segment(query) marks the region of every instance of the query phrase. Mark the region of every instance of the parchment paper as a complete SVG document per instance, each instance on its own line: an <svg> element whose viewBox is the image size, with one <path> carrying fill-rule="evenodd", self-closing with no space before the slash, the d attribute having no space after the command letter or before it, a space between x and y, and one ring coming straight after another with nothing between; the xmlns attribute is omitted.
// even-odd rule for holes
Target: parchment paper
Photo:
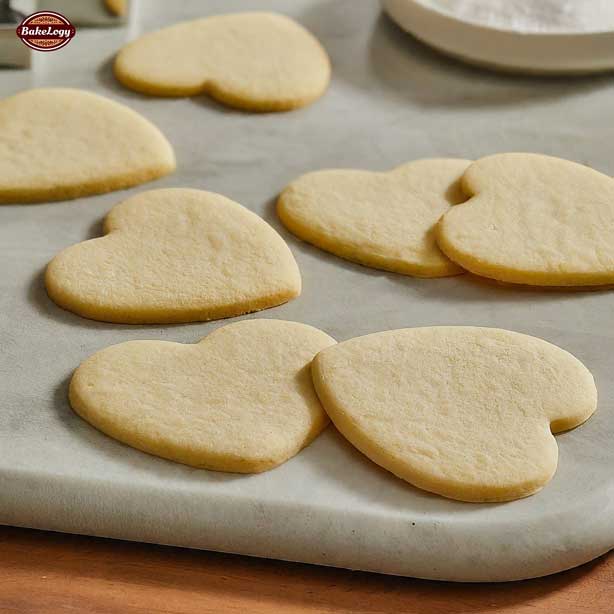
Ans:
<svg viewBox="0 0 614 614"><path fill-rule="evenodd" d="M614 176L614 79L610 77L544 80L496 75L456 64L420 46L380 14L379 3L370 0L258 1L223 0L168 2L136 1L132 24L126 28L80 30L69 45L56 53L36 54L33 71L0 71L0 94L7 95L35 85L83 87L128 104L158 125L176 148L179 166L175 175L131 190L62 203L0 207L0 523L196 547L424 577L460 580L506 580L550 573L587 561L614 546L614 383L614 295L612 291L564 292L504 288L466 276L437 280L420 280L356 266L300 242L280 227L274 213L274 197L291 180L305 172L334 166L384 170L415 158L447 156L473 158L500 151L534 151L574 159ZM594 372L600 393L599 410L585 426L557 438L561 458L556 476L541 493L520 501L495 505L463 504L421 492L375 466L344 442L332 427L302 453L278 469L256 476L238 476L192 469L146 455L107 438L73 414L67 403L67 383L73 369L87 356L111 344L138 338L194 342L225 322L171 326L122 326L88 321L56 307L46 296L42 279L43 267L61 248L99 234L101 219L114 204L144 189L172 186L201 188L219 192L251 208L280 230L297 258L304 280L303 296L287 305L251 316L295 320L319 327L340 340L385 329L438 324L465 324L501 327L539 336L574 353ZM287 114L254 115L226 109L204 98L156 100L122 89L111 76L110 57L123 42L145 31L187 18L258 7L288 13L312 30L329 50L334 66L334 80L325 98L310 107Z"/></svg>

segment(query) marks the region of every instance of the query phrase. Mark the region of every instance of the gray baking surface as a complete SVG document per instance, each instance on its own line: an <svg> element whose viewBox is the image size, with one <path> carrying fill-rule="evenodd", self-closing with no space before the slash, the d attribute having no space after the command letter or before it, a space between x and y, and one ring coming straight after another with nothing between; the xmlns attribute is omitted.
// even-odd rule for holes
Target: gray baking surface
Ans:
<svg viewBox="0 0 614 614"><path fill-rule="evenodd" d="M353 265L296 240L276 221L274 197L289 181L308 171L336 166L383 170L413 159L427 157L477 157L499 151L535 151L577 160L614 176L614 79L610 77L544 80L495 75L446 60L416 43L380 14L379 4L372 0L159 2L138 2L131 26L125 28L80 30L70 45L55 53L37 54L34 70L0 72L2 96L33 86L80 86L127 104L157 124L175 146L179 164L176 174L131 190L62 203L0 206L0 523L187 546L429 578L460 580L508 580L552 573L584 562L614 547L614 296L611 291L561 292L500 287L466 276L436 280L420 280ZM308 448L280 468L261 475L239 476L188 468L138 452L99 433L72 413L67 401L67 383L74 368L89 355L106 346L135 338L195 342L225 322L170 326L122 326L89 321L57 308L46 296L41 275L47 262L62 248L101 233L100 220L114 204L144 189L184 186L220 192L254 210L282 232L299 262L304 282L303 296L287 305L251 316L294 320L317 326L340 340L386 329L442 324L464 324L501 327L539 336L576 354L595 374L600 396L598 412L583 427L557 437L561 458L555 478L536 496L506 504L464 504L419 491L382 470L351 448L331 427ZM138 33L196 16L255 8L287 12L313 31L327 48L334 64L334 80L323 100L293 113L256 115L226 109L202 96L191 99L152 99L121 88L112 77L110 61L117 47Z"/></svg>

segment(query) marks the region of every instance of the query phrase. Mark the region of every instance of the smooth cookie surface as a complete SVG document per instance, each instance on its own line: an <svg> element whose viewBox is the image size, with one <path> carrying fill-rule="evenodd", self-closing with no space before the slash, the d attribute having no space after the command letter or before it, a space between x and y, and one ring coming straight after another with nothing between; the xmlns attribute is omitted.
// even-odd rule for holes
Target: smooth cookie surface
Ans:
<svg viewBox="0 0 614 614"><path fill-rule="evenodd" d="M27 203L68 199L130 187L168 174L175 169L175 155L169 143L157 128L142 116L123 105L98 95L82 90L58 88L41 88L22 92L0 101L0 203Z"/></svg>
<svg viewBox="0 0 614 614"><path fill-rule="evenodd" d="M106 236L77 244L62 251L48 265L45 278L48 294L58 305L87 318L118 323L163 323L200 321L233 316L282 304L300 294L301 280L297 265L287 245L274 229L258 216L235 202L220 195L198 190L177 188L143 192L114 207L105 219L104 230Z"/></svg>
<svg viewBox="0 0 614 614"><path fill-rule="evenodd" d="M415 486L450 498L472 502L505 501L537 493L552 477L557 467L558 449L553 433L574 428L590 417L596 407L597 395L593 377L580 361L567 352L540 339L504 330L472 327L428 327L388 331L350 340L323 351L314 359L312 370L315 386L322 404L340 432L370 459Z"/></svg>
<svg viewBox="0 0 614 614"><path fill-rule="evenodd" d="M548 286L593 286L614 283L614 179L582 165L565 160L536 154L510 153L490 156L477 161L468 168L462 179L463 188L470 200L454 207L442 218L437 230L437 242L447 256L464 268L478 275L512 283Z"/></svg>
<svg viewBox="0 0 614 614"><path fill-rule="evenodd" d="M147 94L163 96L190 96L205 93L223 103L246 110L263 111L285 111L306 105L323 95L330 80L330 62L326 53L315 37L295 21L282 15L263 12L249 12L214 16L181 23L144 35L121 49L117 56L114 67L116 78L127 87Z"/></svg>
<svg viewBox="0 0 614 614"><path fill-rule="evenodd" d="M72 409L95 427L114 438L143 451L191 466L229 472L252 473L268 470L288 460L311 442L329 422L313 388L309 367L314 354L336 342L320 330L298 323L273 320L247 320L219 328L195 345L156 341L132 341L109 347L93 355L81 364L71 380L69 393Z"/></svg>
<svg viewBox="0 0 614 614"><path fill-rule="evenodd" d="M451 206L464 200L459 181L470 162L466 160L448 159L430 159L410 162L389 172L372 172L357 170L328 170L310 173L291 183L281 194L277 208L280 219L291 232L303 240L343 258L371 267L419 277L439 277L459 274L463 270L443 254L436 243L434 233L437 221Z"/></svg>

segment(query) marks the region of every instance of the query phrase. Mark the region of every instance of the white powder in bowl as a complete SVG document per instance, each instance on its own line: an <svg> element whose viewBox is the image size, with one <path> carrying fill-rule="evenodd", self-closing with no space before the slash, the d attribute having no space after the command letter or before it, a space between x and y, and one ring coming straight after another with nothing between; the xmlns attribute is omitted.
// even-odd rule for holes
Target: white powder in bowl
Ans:
<svg viewBox="0 0 614 614"><path fill-rule="evenodd" d="M466 21L495 28L525 33L559 33L596 32L614 30L614 0L421 0L426 4Z"/></svg>

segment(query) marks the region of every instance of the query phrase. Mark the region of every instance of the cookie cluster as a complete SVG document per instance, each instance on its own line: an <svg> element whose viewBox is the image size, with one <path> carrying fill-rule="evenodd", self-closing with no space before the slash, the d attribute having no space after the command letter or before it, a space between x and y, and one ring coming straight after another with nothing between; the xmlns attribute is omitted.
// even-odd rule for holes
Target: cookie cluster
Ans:
<svg viewBox="0 0 614 614"><path fill-rule="evenodd" d="M314 440L331 420L348 441L376 463L419 488L467 502L505 501L536 493L556 471L558 449L553 433L577 427L596 411L597 393L592 375L576 357L543 340L500 329L443 326L387 331L338 343L322 331L301 323L262 319L230 323L193 345L153 341L130 341L99 351L79 365L70 384L70 404L78 414L106 434L145 452L199 468L244 473L267 471L287 461ZM297 237L346 260L398 274L432 279L469 273L501 282L539 286L583 287L614 284L614 180L589 168L566 160L536 154L504 153L477 160L437 159L411 161L389 172L322 170L297 178L280 194L276 208L281 223ZM221 194L175 187L143 192L115 206L105 218L104 235L64 249L49 263L44 280L49 295L58 305L83 317L107 322L145 324L209 321L272 308L299 297L302 287L300 270L287 243L265 220ZM144 35L119 51L114 64L115 77L126 87L152 96L208 95L230 106L253 111L285 111L309 104L323 94L330 81L330 60L316 38L288 17L266 13L242 13L195 20ZM62 200L133 186L172 172L176 164L172 147L156 127L133 110L96 94L70 89L34 89L0 101L1 203Z"/></svg>

